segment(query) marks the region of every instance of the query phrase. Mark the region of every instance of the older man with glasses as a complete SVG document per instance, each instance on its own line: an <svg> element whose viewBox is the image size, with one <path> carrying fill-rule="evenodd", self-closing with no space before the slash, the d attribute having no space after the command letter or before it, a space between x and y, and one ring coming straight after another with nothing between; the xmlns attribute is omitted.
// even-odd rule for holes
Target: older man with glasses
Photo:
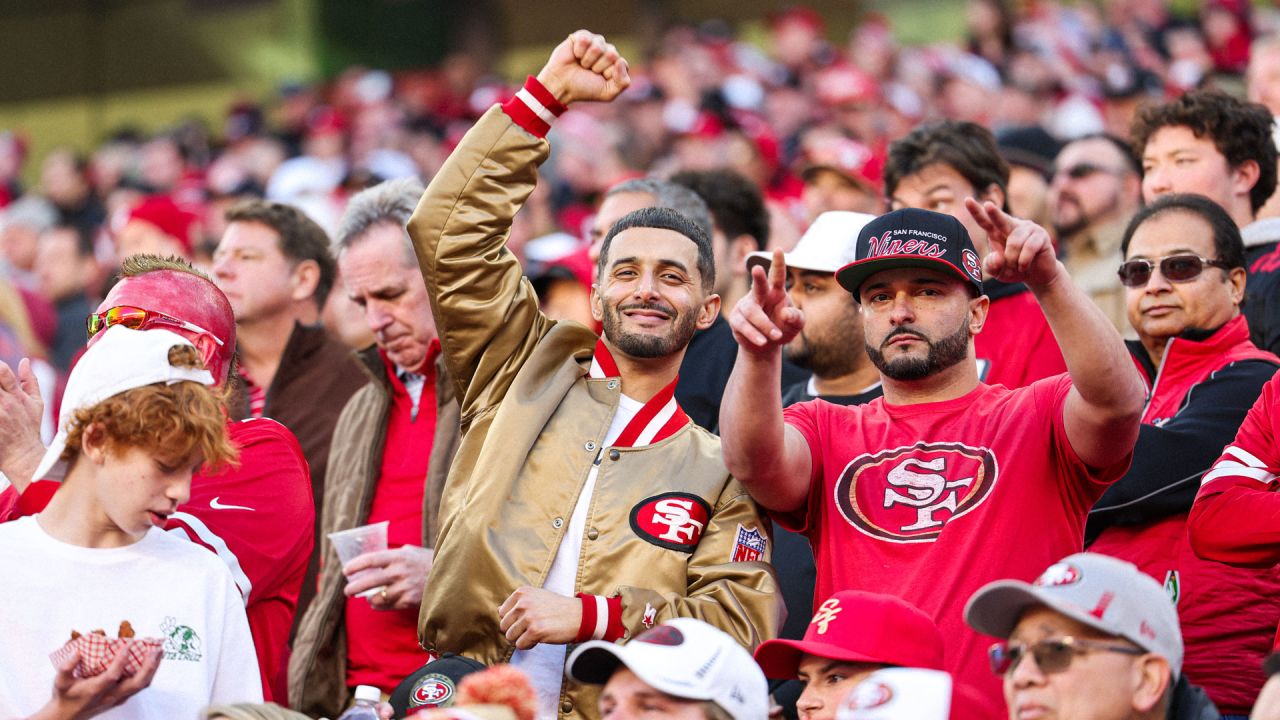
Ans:
<svg viewBox="0 0 1280 720"><path fill-rule="evenodd" d="M1051 718L1058 720L1211 720L1220 716L1201 691L1188 683L1182 672L1183 647L1177 611L1158 583L1129 563L1093 553L1077 553L1049 566L1032 584L1017 580L1000 580L984 586L968 601L964 618L976 631L1002 639L989 650L992 671L1001 676L1010 719Z"/></svg>
<svg viewBox="0 0 1280 720"><path fill-rule="evenodd" d="M1251 405L1280 364L1280 358L1253 345L1240 303L1245 295L1245 250L1238 231L1225 209L1200 195L1166 195L1138 213L1127 228L1121 246L1125 258L1117 274L1124 287L1129 319L1139 339L1129 343L1131 355L1149 384L1149 398L1130 470L1101 497L1089 516L1085 541L1090 550L1129 561L1160 583L1180 610L1186 651L1185 674L1202 687L1226 714L1246 716L1264 681L1260 668L1280 617L1280 574L1271 569L1234 568L1196 558L1188 536L1188 515L1202 477L1236 433Z"/></svg>

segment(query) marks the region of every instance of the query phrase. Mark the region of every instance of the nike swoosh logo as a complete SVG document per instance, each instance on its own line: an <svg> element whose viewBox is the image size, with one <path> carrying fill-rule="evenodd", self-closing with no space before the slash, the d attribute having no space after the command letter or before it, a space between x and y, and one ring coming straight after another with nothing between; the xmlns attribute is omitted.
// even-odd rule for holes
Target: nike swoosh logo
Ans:
<svg viewBox="0 0 1280 720"><path fill-rule="evenodd" d="M210 502L209 504L212 509L225 510L241 510L254 511L254 508L243 506L223 504L219 502L221 496L215 496Z"/></svg>

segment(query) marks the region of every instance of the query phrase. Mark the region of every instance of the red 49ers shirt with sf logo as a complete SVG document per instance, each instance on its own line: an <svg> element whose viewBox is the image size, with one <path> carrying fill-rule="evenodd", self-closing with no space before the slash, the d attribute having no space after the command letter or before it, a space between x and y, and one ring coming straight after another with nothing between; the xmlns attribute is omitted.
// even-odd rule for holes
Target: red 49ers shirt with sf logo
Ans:
<svg viewBox="0 0 1280 720"><path fill-rule="evenodd" d="M982 384L961 398L942 402L893 407L880 398L862 406L838 406L818 400L794 405L784 411L785 421L803 434L811 451L813 473L807 508L777 518L782 525L807 535L813 547L817 568L816 600L847 589L891 593L932 615L947 641L948 669L998 703L1000 683L990 671L984 650L992 641L969 630L961 616L966 601L979 587L996 579L1013 578L1030 581L1051 564L1082 548L1085 515L1107 487L1127 470L1128 460L1103 470L1087 468L1068 443L1063 418L1064 403L1071 386L1069 376L1059 374L1016 390Z"/></svg>

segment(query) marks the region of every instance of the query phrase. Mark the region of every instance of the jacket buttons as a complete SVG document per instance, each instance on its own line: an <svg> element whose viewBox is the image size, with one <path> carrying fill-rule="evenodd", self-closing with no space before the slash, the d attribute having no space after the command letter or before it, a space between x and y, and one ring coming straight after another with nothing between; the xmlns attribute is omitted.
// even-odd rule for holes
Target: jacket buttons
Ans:
<svg viewBox="0 0 1280 720"><path fill-rule="evenodd" d="M587 451L595 451L597 447L595 441L587 441L584 446Z"/></svg>
<svg viewBox="0 0 1280 720"><path fill-rule="evenodd" d="M620 457L620 452L616 449L611 449L609 452L609 456L610 460L617 461Z"/></svg>
<svg viewBox="0 0 1280 720"><path fill-rule="evenodd" d="M617 389L619 384L615 378L614 380L610 380L607 384L608 389L612 390Z"/></svg>
<svg viewBox="0 0 1280 720"><path fill-rule="evenodd" d="M587 535L588 540L596 540L599 536L599 531L593 527L588 530Z"/></svg>
<svg viewBox="0 0 1280 720"><path fill-rule="evenodd" d="M553 519L552 524L554 528L559 529L563 526L564 522L562 517L557 517Z"/></svg>
<svg viewBox="0 0 1280 720"><path fill-rule="evenodd" d="M560 707L561 712L565 714L569 714L573 712L573 707L572 703L568 701L563 701Z"/></svg>

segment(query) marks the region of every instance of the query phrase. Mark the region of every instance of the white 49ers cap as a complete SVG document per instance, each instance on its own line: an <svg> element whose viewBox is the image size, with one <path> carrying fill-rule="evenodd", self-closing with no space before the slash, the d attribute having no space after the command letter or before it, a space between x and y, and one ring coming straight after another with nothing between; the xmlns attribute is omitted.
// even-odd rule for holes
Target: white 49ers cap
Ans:
<svg viewBox="0 0 1280 720"><path fill-rule="evenodd" d="M678 698L713 702L736 720L766 720L768 713L768 690L765 676L750 654L727 634L702 621L691 618L675 618L642 633L624 645L595 640L584 643L573 652L566 665L566 675L580 683L604 685L619 667L625 667L651 687Z"/></svg>
<svg viewBox="0 0 1280 720"><path fill-rule="evenodd" d="M209 370L174 366L169 361L169 350L176 345L194 346L185 338L167 330L157 329L141 331L118 325L105 329L100 339L88 348L72 370L67 382L60 409L57 433L36 470L32 480L63 480L68 465L61 457L65 449L70 425L77 410L89 408L109 398L129 390L157 383L196 382L207 386L215 383Z"/></svg>
<svg viewBox="0 0 1280 720"><path fill-rule="evenodd" d="M1176 678L1180 673L1184 649L1177 612L1169 596L1159 583L1130 563L1104 555L1086 552L1072 555L1049 567L1031 584L1014 580L997 581L984 586L969 600L965 610L966 622L977 631L1000 638L1008 638L1027 609L1037 605L1043 605L1081 623L1113 636L1125 638L1148 652L1163 656L1169 663Z"/></svg>

